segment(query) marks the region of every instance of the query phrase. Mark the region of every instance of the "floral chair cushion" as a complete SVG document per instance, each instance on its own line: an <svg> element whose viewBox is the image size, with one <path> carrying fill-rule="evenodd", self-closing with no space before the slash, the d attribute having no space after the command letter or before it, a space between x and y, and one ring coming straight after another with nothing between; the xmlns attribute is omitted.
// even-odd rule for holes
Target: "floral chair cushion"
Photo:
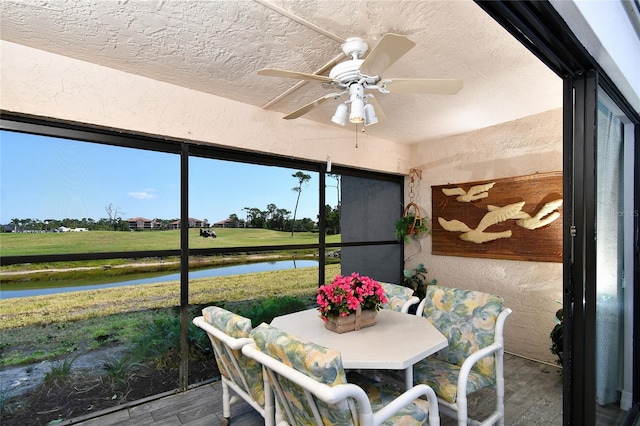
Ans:
<svg viewBox="0 0 640 426"><path fill-rule="evenodd" d="M431 387L439 397L451 403L455 403L457 398L457 388L458 378L460 371L460 366L443 361L434 357L428 357L414 365L414 381L418 383L424 383ZM480 389L494 384L494 378L480 374L472 369L469 374L467 385L467 395Z"/></svg>
<svg viewBox="0 0 640 426"><path fill-rule="evenodd" d="M250 337L250 333L252 328L251 320L216 306L209 306L202 310L203 317L206 322L212 325L219 330L232 337L237 338L241 338Z"/></svg>
<svg viewBox="0 0 640 426"><path fill-rule="evenodd" d="M252 331L252 335L257 348L286 365L309 376L316 381L330 386L347 383L346 375L343 367L340 353L306 341L276 328L263 323ZM295 419L295 424L315 424L311 407L305 397L304 390L298 385L286 379L281 377L279 383ZM332 406L316 399L317 405L325 424L342 425L353 425L352 414L346 400ZM278 402L283 410L282 401L278 397Z"/></svg>
<svg viewBox="0 0 640 426"><path fill-rule="evenodd" d="M262 366L254 360L244 356L240 350L233 350L211 335L220 351L216 350L215 358L220 373L233 382L244 388L251 397L263 407L265 403ZM202 310L204 320L217 329L234 338L248 338L252 329L251 320L216 306L210 306ZM234 357L237 361L238 369L233 362Z"/></svg>
<svg viewBox="0 0 640 426"><path fill-rule="evenodd" d="M430 285L427 289L423 314L439 331L447 337L449 344L448 348L434 356L439 359L455 365L460 366L470 354L490 345L494 342L496 320L503 308L503 298L483 292ZM494 381L495 375L495 356L488 356L477 362L472 369Z"/></svg>
<svg viewBox="0 0 640 426"><path fill-rule="evenodd" d="M389 309L400 312L403 306L413 295L414 291L410 288L403 286L395 284L380 282L381 285L385 291L385 295L387 299L387 303L383 304L382 307L384 309Z"/></svg>
<svg viewBox="0 0 640 426"><path fill-rule="evenodd" d="M349 382L357 385L365 391L370 402L372 410L375 413L387 405L401 394L405 389L394 388L394 384L388 384L358 373L351 372L347 374ZM409 425L414 426L427 424L428 420L429 403L425 400L421 398L413 401L413 403L406 406L394 416L384 423L384 425Z"/></svg>
<svg viewBox="0 0 640 426"><path fill-rule="evenodd" d="M252 333L256 346L265 353L321 383L331 386L347 383L347 377L342 365L342 360L339 352L307 341L265 324L260 324ZM310 408L303 391L299 386L281 377L279 382L295 418L295 424L315 424ZM353 410L352 401L342 401L333 405L315 400L325 425L358 425L357 416ZM416 426L425 424L428 419L428 402L418 399L399 411L384 424L389 425L399 425ZM356 374L359 379L355 383L363 388L370 401L371 407L374 413L394 400L400 393L384 387L380 383Z"/></svg>

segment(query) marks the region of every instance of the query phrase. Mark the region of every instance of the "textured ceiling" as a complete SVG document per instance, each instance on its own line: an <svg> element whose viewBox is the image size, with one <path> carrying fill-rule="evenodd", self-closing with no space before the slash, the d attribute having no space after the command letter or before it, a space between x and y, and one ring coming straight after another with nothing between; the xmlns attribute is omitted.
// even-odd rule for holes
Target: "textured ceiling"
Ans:
<svg viewBox="0 0 640 426"><path fill-rule="evenodd" d="M257 70L267 67L314 73L329 69L336 60L340 60L342 39L355 36L364 37L372 48L383 34L390 32L408 36L417 45L383 73L383 77L431 78L451 78L464 80L464 88L457 95L379 94L375 95L387 116L386 121L366 128L367 133L386 139L409 144L489 126L560 107L562 103L562 81L516 41L471 0L423 1L228 0L102 1L74 0L6 0L1 3L0 35L2 39L269 109L275 113L288 113L333 90L317 82L307 82L256 75ZM310 119L334 126L330 121L338 101L328 101L298 120Z"/></svg>

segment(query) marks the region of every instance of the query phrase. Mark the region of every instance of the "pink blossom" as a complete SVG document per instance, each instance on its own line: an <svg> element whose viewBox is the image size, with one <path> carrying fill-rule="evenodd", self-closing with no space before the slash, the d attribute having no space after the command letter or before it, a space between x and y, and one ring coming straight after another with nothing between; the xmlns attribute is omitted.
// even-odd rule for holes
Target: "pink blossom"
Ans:
<svg viewBox="0 0 640 426"><path fill-rule="evenodd" d="M331 283L319 287L316 299L320 313L324 321L330 315L345 316L356 311L359 306L365 309L380 309L381 305L387 302L382 286L377 281L365 276L361 276L357 273L353 273L348 276L337 275Z"/></svg>

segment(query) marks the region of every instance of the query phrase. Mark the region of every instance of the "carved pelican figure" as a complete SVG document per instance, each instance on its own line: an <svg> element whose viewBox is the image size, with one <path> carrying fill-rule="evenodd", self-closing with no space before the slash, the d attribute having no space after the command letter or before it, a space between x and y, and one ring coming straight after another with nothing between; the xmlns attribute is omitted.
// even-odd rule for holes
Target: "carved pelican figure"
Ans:
<svg viewBox="0 0 640 426"><path fill-rule="evenodd" d="M499 232L485 232L485 229L495 224L511 219L520 212L526 202L518 202L502 207L497 208L485 214L476 228L472 229L464 223L455 219L448 221L438 216L438 221L445 230L452 232L464 232L458 237L464 241L469 241L478 244L480 244L502 238L509 238L512 234L511 230Z"/></svg>
<svg viewBox="0 0 640 426"><path fill-rule="evenodd" d="M516 224L526 229L533 230L548 225L556 220L560 217L560 213L556 210L562 205L563 201L562 199L547 202L533 217L526 212L521 211L510 219L519 219ZM489 211L497 210L499 207L491 205L487 205Z"/></svg>
<svg viewBox="0 0 640 426"><path fill-rule="evenodd" d="M495 182L481 185L476 185L470 188L468 192L459 187L455 188L443 188L442 191L446 196L458 195L459 196L455 199L460 202L470 202L478 200L484 198L488 197L488 190L492 188L495 184Z"/></svg>

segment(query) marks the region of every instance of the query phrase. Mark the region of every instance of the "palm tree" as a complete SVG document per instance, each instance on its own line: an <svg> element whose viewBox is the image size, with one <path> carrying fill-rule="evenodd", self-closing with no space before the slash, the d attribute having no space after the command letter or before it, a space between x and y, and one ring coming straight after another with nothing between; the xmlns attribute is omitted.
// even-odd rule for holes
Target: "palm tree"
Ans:
<svg viewBox="0 0 640 426"><path fill-rule="evenodd" d="M293 217L292 223L291 236L293 237L294 234L296 215L299 201L302 189L302 185L307 183L311 178L311 176L300 171L299 171L291 175L298 180L298 186L292 188L292 191L297 192L297 197Z"/></svg>

